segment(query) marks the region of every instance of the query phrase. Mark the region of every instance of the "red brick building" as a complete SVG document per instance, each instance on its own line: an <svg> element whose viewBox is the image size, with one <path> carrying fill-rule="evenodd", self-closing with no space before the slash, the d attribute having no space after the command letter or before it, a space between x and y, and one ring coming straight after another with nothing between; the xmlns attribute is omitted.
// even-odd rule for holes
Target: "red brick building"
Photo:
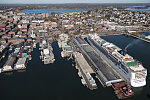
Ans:
<svg viewBox="0 0 150 100"><path fill-rule="evenodd" d="M25 39L21 38L10 38L12 39L8 39L8 43L11 43L15 45L21 43L21 42L25 42Z"/></svg>
<svg viewBox="0 0 150 100"><path fill-rule="evenodd" d="M7 35L2 35L2 39L10 39L11 37L11 35L5 34Z"/></svg>

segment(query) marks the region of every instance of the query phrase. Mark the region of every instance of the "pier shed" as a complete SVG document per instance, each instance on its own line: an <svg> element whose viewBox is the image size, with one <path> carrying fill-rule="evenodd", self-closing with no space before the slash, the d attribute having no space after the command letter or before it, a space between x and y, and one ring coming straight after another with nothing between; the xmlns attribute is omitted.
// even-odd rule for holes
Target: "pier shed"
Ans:
<svg viewBox="0 0 150 100"><path fill-rule="evenodd" d="M78 76L82 76L81 82L87 86L88 88L92 90L97 88L96 82L95 81L91 75L93 72L94 74L94 72L91 67L85 59L83 55L81 53L77 52L73 53L76 60L77 68L79 72L78 73L82 74Z"/></svg>
<svg viewBox="0 0 150 100"><path fill-rule="evenodd" d="M9 57L7 61L3 67L2 72L10 71L14 70L12 69L16 60L16 57Z"/></svg>
<svg viewBox="0 0 150 100"><path fill-rule="evenodd" d="M14 70L21 69L25 69L27 64L27 58L25 57L21 58L19 58L14 68Z"/></svg>

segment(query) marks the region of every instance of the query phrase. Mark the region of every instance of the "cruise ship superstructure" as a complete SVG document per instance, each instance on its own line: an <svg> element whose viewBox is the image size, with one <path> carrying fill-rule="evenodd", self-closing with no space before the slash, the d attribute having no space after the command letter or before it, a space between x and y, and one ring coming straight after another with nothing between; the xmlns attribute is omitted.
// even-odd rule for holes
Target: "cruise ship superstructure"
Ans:
<svg viewBox="0 0 150 100"><path fill-rule="evenodd" d="M146 79L147 73L147 69L145 69L141 63L133 58L133 57L126 53L126 51L121 49L112 43L110 43L106 41L101 38L96 34L89 34L88 39L88 43L89 41L90 45L96 47L100 54L101 53L104 57L104 58L108 63L112 65L112 66L125 80L131 84L131 86L136 87L141 87L146 85Z"/></svg>

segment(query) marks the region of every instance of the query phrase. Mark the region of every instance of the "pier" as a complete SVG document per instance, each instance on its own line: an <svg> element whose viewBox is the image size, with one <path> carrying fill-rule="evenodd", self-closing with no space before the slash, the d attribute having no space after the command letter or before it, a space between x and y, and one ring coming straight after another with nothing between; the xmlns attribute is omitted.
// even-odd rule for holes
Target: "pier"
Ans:
<svg viewBox="0 0 150 100"><path fill-rule="evenodd" d="M40 42L40 48L41 46L40 51L41 49L41 53L40 60L41 58L44 63L45 64L49 64L54 62L55 61L53 51L52 53L53 50L50 43L45 40L43 40L41 44Z"/></svg>
<svg viewBox="0 0 150 100"><path fill-rule="evenodd" d="M8 54L8 59L3 66L4 67L0 69L0 73L5 72L10 72L14 70L19 70L26 69L28 61L29 60L33 59L32 58L30 54L33 49L32 44L34 43L32 42L27 42L23 43L24 42L20 43L19 43L14 50L9 56ZM8 50L7 48L6 50Z"/></svg>
<svg viewBox="0 0 150 100"><path fill-rule="evenodd" d="M83 55L82 54L78 52L74 52L73 54L75 58L76 62L76 65L79 72L78 71L79 76L82 76L82 80L81 78L82 84L85 84L89 89L94 90L92 89L97 89L97 85L96 85L95 81L91 75L93 72L94 74L94 72L91 67L85 59Z"/></svg>
<svg viewBox="0 0 150 100"><path fill-rule="evenodd" d="M9 49L10 44L9 44L5 46L1 46L0 49L0 61L4 58ZM3 49L3 47L4 47L4 48Z"/></svg>
<svg viewBox="0 0 150 100"><path fill-rule="evenodd" d="M13 70L14 64L17 58L12 56L10 57L9 57L7 61L3 67L2 70L2 72L6 72L11 71Z"/></svg>
<svg viewBox="0 0 150 100"><path fill-rule="evenodd" d="M22 57L24 58L19 58L17 62L14 67L14 70L25 69L26 69L26 66L28 61L26 57Z"/></svg>
<svg viewBox="0 0 150 100"><path fill-rule="evenodd" d="M144 41L150 43L150 39L145 38L145 36L138 36L133 34L125 33L125 35L135 37L136 38Z"/></svg>
<svg viewBox="0 0 150 100"><path fill-rule="evenodd" d="M84 55L86 55L86 56L90 62L91 62L94 67L99 79L100 79L100 80L102 84L102 85L107 86L111 86L113 82L114 83L118 82L122 81L122 80L118 74L116 73L108 62L102 58L102 56L95 51L88 43L81 38L79 37L75 38L74 39L74 40Z"/></svg>

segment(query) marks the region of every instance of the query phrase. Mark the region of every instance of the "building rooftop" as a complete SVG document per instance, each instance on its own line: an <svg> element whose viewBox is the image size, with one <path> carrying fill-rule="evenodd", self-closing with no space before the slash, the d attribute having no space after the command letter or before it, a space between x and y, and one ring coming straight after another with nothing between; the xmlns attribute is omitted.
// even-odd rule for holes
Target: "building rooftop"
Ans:
<svg viewBox="0 0 150 100"><path fill-rule="evenodd" d="M23 38L19 38L15 37L17 38L11 38L8 40L18 40L22 39L25 40Z"/></svg>
<svg viewBox="0 0 150 100"><path fill-rule="evenodd" d="M64 41L62 41L62 47L66 48L67 47L71 47Z"/></svg>
<svg viewBox="0 0 150 100"><path fill-rule="evenodd" d="M7 61L4 66L13 66L14 63L16 59L16 57L9 57Z"/></svg>
<svg viewBox="0 0 150 100"><path fill-rule="evenodd" d="M28 58L22 57L24 58L19 58L16 64L16 65L25 64L25 63L27 59Z"/></svg>

